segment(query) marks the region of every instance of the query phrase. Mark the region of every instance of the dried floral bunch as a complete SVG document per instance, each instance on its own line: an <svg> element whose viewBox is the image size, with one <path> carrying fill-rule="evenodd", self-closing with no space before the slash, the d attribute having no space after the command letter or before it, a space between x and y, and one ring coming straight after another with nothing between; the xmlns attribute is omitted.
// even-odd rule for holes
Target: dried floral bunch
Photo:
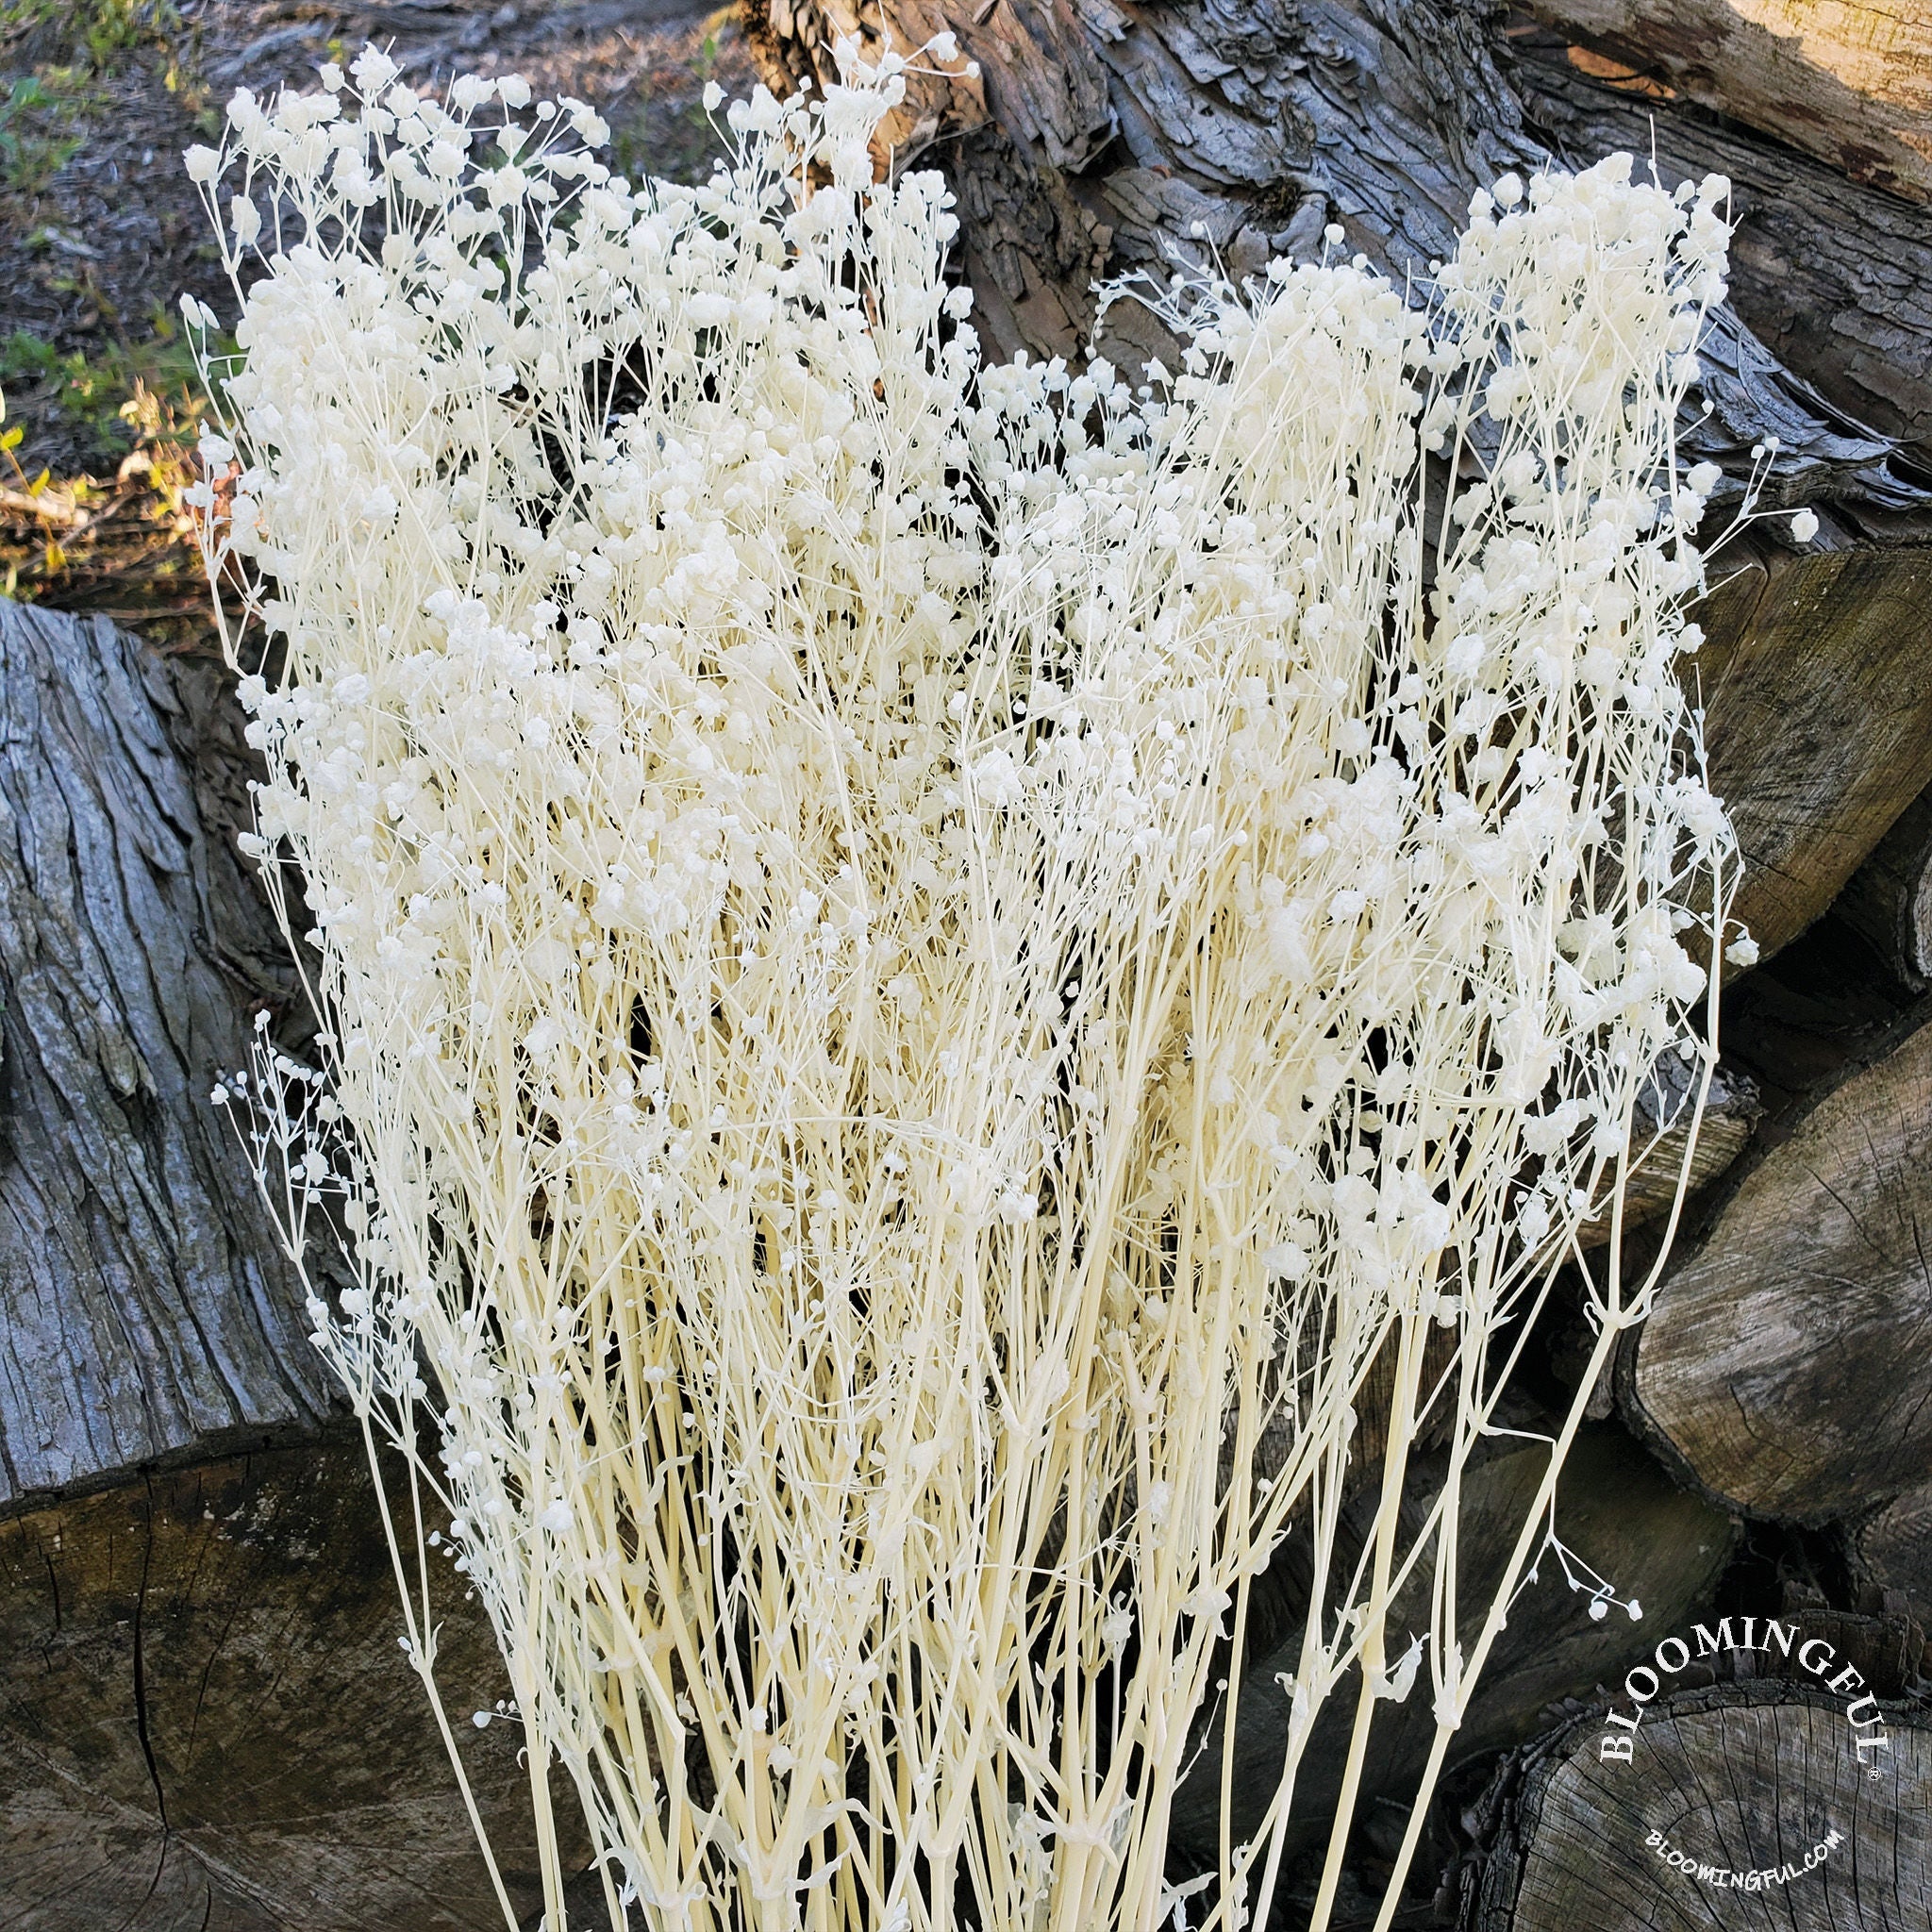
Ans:
<svg viewBox="0 0 1932 1932"><path fill-rule="evenodd" d="M957 224L936 175L876 181L867 140L903 85L896 57L818 96L733 107L733 161L695 190L611 176L592 111L477 78L420 100L374 49L311 94L234 100L224 148L189 157L209 193L230 179L228 261L261 251L205 455L234 487L208 539L211 575L250 571L280 668L242 683L266 764L257 850L275 891L292 860L314 911L323 1069L259 1055L247 1128L298 1257L326 1208L359 1284L310 1311L370 1435L410 1457L413 1515L391 1520L414 1660L431 1690L442 1545L491 1617L527 1741L550 1925L564 1922L546 1767L569 1772L601 1853L612 1925L852 1928L1151 1926L1191 1903L1163 1877L1173 1793L1205 1746L1214 1678L1237 1685L1253 1578L1290 1537L1315 1578L1269 1828L1186 1895L1226 1927L1267 1909L1309 1724L1335 1691L1358 1699L1349 1790L1379 1701L1432 1696L1441 1761L1512 1589L1543 1543L1566 1426L1500 1592L1471 1602L1457 1571L1457 1486L1581 1219L1623 1188L1640 1085L1667 1048L1708 1073L1707 964L1722 947L1732 842L1674 674L1704 477L1677 478L1673 436L1704 308L1722 293L1724 183L1673 198L1616 162L1483 195L1421 309L1357 258L1159 291L1186 363L1135 390L1106 363L984 366L943 263ZM1611 1272L1593 1286L1602 1359L1650 1290ZM1420 1533L1399 1506L1424 1436L1451 1472ZM1430 1628L1399 1657L1389 1607L1412 1575L1432 1577ZM1338 1529L1364 1483L1382 1499L1365 1544ZM440 1421L441 1460L417 1453L425 1407Z"/></svg>

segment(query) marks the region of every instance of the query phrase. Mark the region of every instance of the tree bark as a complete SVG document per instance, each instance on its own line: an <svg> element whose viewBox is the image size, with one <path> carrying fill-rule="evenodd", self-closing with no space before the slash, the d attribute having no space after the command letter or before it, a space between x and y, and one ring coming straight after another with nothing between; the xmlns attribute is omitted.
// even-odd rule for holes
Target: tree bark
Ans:
<svg viewBox="0 0 1932 1932"><path fill-rule="evenodd" d="M1743 1179L1699 1247L1673 1269L1647 1324L1633 1337L1619 1365L1620 1394L1636 1427L1713 1497L1755 1514L1807 1526L1864 1515L1888 1497L1923 1483L1932 1466L1932 1407L1924 1403L1923 1333L1932 1307L1924 1232L1932 1224L1932 1173L1924 1155L1932 1134L1932 1025L1923 1026L1893 1052L1835 1089Z"/></svg>
<svg viewBox="0 0 1932 1932"><path fill-rule="evenodd" d="M1646 18L1642 29L1658 49L1653 56L1625 45L1628 61L1603 58L1596 44L1571 29L1511 28L1512 75L1528 117L1564 158L1580 164L1616 148L1657 158L1669 182L1716 172L1732 179L1735 222L1729 277L1734 306L1774 355L1843 417L1906 441L1908 447L1896 472L1924 481L1932 426L1932 223L1923 203L1864 184L1786 135L1785 125L1816 111L1820 128L1833 127L1825 104L1789 92L1783 113L1768 109L1754 90L1767 84L1759 68L1718 57L1719 38L1700 43L1710 71L1692 100L1661 98L1652 75L1679 72L1671 50L1679 44ZM1620 0L1567 0L1538 10L1581 23L1623 8ZM1724 0L1653 0L1644 12L1730 11ZM1840 5L1813 15L1875 14L1875 9ZM1866 519L1883 523L1875 503L1866 507Z"/></svg>
<svg viewBox="0 0 1932 1932"><path fill-rule="evenodd" d="M307 1340L300 1300L231 1129L208 1099L216 1073L245 1061L252 1008L290 1003L284 944L225 833L245 807L245 752L211 669L173 667L103 620L86 623L0 601L0 1508L42 1491L74 1491L141 1465L315 1430L332 1407L325 1368Z"/></svg>
<svg viewBox="0 0 1932 1932"><path fill-rule="evenodd" d="M249 814L240 714L214 667L159 658L125 632L0 601L0 1921L24 1932L409 1932L502 1923L422 1688L401 1657L395 1585L359 1439L349 1434L240 1145L208 1097L215 1076L244 1060L255 1009L287 1012L294 994L284 942L232 842ZM452 1590L441 1615L441 1673L518 1908L537 1903L527 1790L513 1726L467 1723L501 1693L502 1669L487 1623Z"/></svg>

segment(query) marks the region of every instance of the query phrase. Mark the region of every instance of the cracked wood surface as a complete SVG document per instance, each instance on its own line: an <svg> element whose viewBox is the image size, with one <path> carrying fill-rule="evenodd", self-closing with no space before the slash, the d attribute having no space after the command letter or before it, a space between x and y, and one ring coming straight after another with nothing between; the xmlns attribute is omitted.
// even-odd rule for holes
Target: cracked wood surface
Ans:
<svg viewBox="0 0 1932 1932"><path fill-rule="evenodd" d="M1757 1683L1682 1692L1647 1708L1628 1765L1599 1760L1602 1717L1587 1717L1555 1734L1509 1773L1518 1782L1497 1805L1501 1823L1463 1924L1466 1932L1920 1932L1932 1919L1932 1719L1894 1707L1884 1714L1891 1747L1873 1778L1855 1755L1843 1700L1789 1684ZM1742 1874L1796 1865L1834 1829L1843 1840L1813 1871L1747 1891L1669 1867L1644 1840L1653 1830L1698 1862Z"/></svg>
<svg viewBox="0 0 1932 1932"><path fill-rule="evenodd" d="M1706 707L1710 785L1731 808L1744 868L1733 909L1768 958L1821 916L1898 818L1932 779L1932 545L1821 549L1799 554L1760 541L1720 553L1710 571L1719 587L1696 611L1707 642L1679 668L1686 687Z"/></svg>
<svg viewBox="0 0 1932 1932"><path fill-rule="evenodd" d="M0 1524L0 1923L11 1932L481 1932L503 1924L421 1687L397 1646L401 1617L359 1438L334 1438L219 1460L27 1509ZM519 1729L500 1723L479 1732L468 1718L504 1694L503 1668L486 1621L451 1588L440 1592L438 1675L501 1868L520 1912L541 1904ZM563 1805L566 1857L588 1857L571 1802Z"/></svg>
<svg viewBox="0 0 1932 1932"><path fill-rule="evenodd" d="M1346 243L1400 276L1451 252L1474 188L1560 155L1578 163L1617 148L1657 149L1666 177L1700 165L1715 135L1710 118L1687 102L1632 101L1608 87L1573 97L1551 66L1518 55L1498 9L1457 0L760 0L766 58L777 75L832 77L832 45L845 35L910 51L949 28L981 77L917 77L881 134L898 160L943 166L960 197L965 269L979 297L978 325L997 353L1078 354L1093 328L1095 275L1162 263L1170 250L1199 261L1210 242L1231 270L1251 272L1275 251L1309 252L1328 219L1344 227ZM1684 447L1742 473L1753 446L1774 434L1783 446L1773 495L1831 504L1862 530L1932 523L1924 476L1879 425L1853 420L1754 334L1760 308L1785 346L1833 366L1874 332L1841 390L1886 407L1902 435L1932 421L1932 309L1924 303L1932 229L1924 210L1816 164L1793 169L1790 152L1734 127L1719 142L1748 204L1799 212L1798 240L1832 232L1832 246L1806 245L1824 272L1793 282L1765 266L1734 280L1736 305L1720 311L1703 353L1711 416L1685 424ZM1160 325L1124 303L1113 309L1100 346L1124 362L1173 351ZM1554 100L1559 125L1542 125L1538 104Z"/></svg>
<svg viewBox="0 0 1932 1932"><path fill-rule="evenodd" d="M1643 92L1667 98L1674 92L1828 163L1853 179L1923 203L1932 192L1932 7L1924 0L1896 0L1883 7L1849 0L1532 0L1530 10L1557 25L1587 36L1593 45L1627 63L1624 73L1655 79Z"/></svg>
<svg viewBox="0 0 1932 1932"><path fill-rule="evenodd" d="M1932 1406L1924 1371L1932 1312L1932 1024L1828 1093L1742 1180L1699 1246L1676 1264L1619 1366L1619 1393L1638 1429L1710 1494L1752 1513L1807 1525L1862 1516L1925 1481L1932 1469Z"/></svg>
<svg viewBox="0 0 1932 1932"><path fill-rule="evenodd" d="M328 1380L239 1145L207 1097L217 1070L242 1062L253 1007L290 999L284 946L231 841L247 804L239 717L211 667L164 662L104 620L86 622L0 601L0 1510L38 1491L83 1487L139 1465L318 1426L329 1409Z"/></svg>

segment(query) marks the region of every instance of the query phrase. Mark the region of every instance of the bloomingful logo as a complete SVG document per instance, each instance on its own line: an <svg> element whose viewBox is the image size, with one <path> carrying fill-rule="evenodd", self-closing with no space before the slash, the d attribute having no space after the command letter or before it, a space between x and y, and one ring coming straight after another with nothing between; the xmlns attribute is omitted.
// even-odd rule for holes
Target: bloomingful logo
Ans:
<svg viewBox="0 0 1932 1932"><path fill-rule="evenodd" d="M1727 1655L1789 1660L1794 1656L1800 1669L1842 1701L1856 1760L1871 1778L1880 1778L1879 1755L1891 1749L1882 1711L1857 1667L1840 1660L1833 1646L1819 1637L1800 1641L1800 1626L1773 1619L1746 1618L1718 1620L1715 1629L1699 1623L1689 1639L1672 1635L1657 1644L1651 1663L1635 1666L1623 1683L1629 1709L1611 1708L1599 1742L1599 1762L1632 1765L1645 1711L1673 1679L1696 1663ZM1817 1869L1845 1840L1842 1833L1830 1826L1800 1860L1768 1868L1738 1869L1707 1861L1676 1846L1661 1831L1650 1830L1644 1843L1663 1864L1712 1888L1757 1891L1789 1884Z"/></svg>
<svg viewBox="0 0 1932 1932"><path fill-rule="evenodd" d="M1834 1646L1816 1637L1798 1645L1799 1626L1754 1617L1740 1617L1741 1635L1733 1635L1733 1618L1720 1619L1714 1631L1703 1624L1695 1624L1691 1640L1674 1636L1664 1639L1653 1652L1654 1666L1640 1664L1627 1673L1623 1689L1632 1707L1628 1713L1613 1707L1607 1715L1607 1729L1600 1740L1600 1762L1631 1763L1645 1707L1658 1696L1667 1679L1679 1675L1695 1661L1730 1654L1790 1658L1795 1643L1798 1665L1833 1694L1850 1700L1844 1709L1858 1761L1875 1779L1879 1774L1875 1755L1890 1748L1882 1712L1859 1671L1848 1662L1840 1667ZM1753 1634L1761 1622L1761 1638Z"/></svg>

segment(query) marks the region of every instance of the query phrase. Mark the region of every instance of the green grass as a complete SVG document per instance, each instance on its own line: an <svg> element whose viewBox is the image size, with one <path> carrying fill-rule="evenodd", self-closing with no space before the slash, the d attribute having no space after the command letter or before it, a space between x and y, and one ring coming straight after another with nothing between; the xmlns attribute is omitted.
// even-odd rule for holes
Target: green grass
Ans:
<svg viewBox="0 0 1932 1932"><path fill-rule="evenodd" d="M125 55L144 44L170 46L181 24L174 0L8 0L0 12L0 29L8 41L30 34L61 34L72 51L75 66L95 74L111 73Z"/></svg>
<svg viewBox="0 0 1932 1932"><path fill-rule="evenodd" d="M200 385L192 353L163 313L155 317L156 335L140 344L116 343L92 355L80 350L61 351L26 331L16 330L0 341L0 387L22 413L42 416L56 409L94 460L117 458L134 447L144 428L129 411L139 394L150 395L173 421L185 425L200 415Z"/></svg>
<svg viewBox="0 0 1932 1932"><path fill-rule="evenodd" d="M108 106L102 85L138 49L157 50L167 58L169 90L180 92L176 45L182 23L172 0L0 0L0 193L32 196L44 187L85 142L87 121Z"/></svg>
<svg viewBox="0 0 1932 1932"><path fill-rule="evenodd" d="M0 187L10 192L31 194L45 185L81 146L83 135L71 131L76 106L64 90L51 92L39 75L15 75L0 102Z"/></svg>

